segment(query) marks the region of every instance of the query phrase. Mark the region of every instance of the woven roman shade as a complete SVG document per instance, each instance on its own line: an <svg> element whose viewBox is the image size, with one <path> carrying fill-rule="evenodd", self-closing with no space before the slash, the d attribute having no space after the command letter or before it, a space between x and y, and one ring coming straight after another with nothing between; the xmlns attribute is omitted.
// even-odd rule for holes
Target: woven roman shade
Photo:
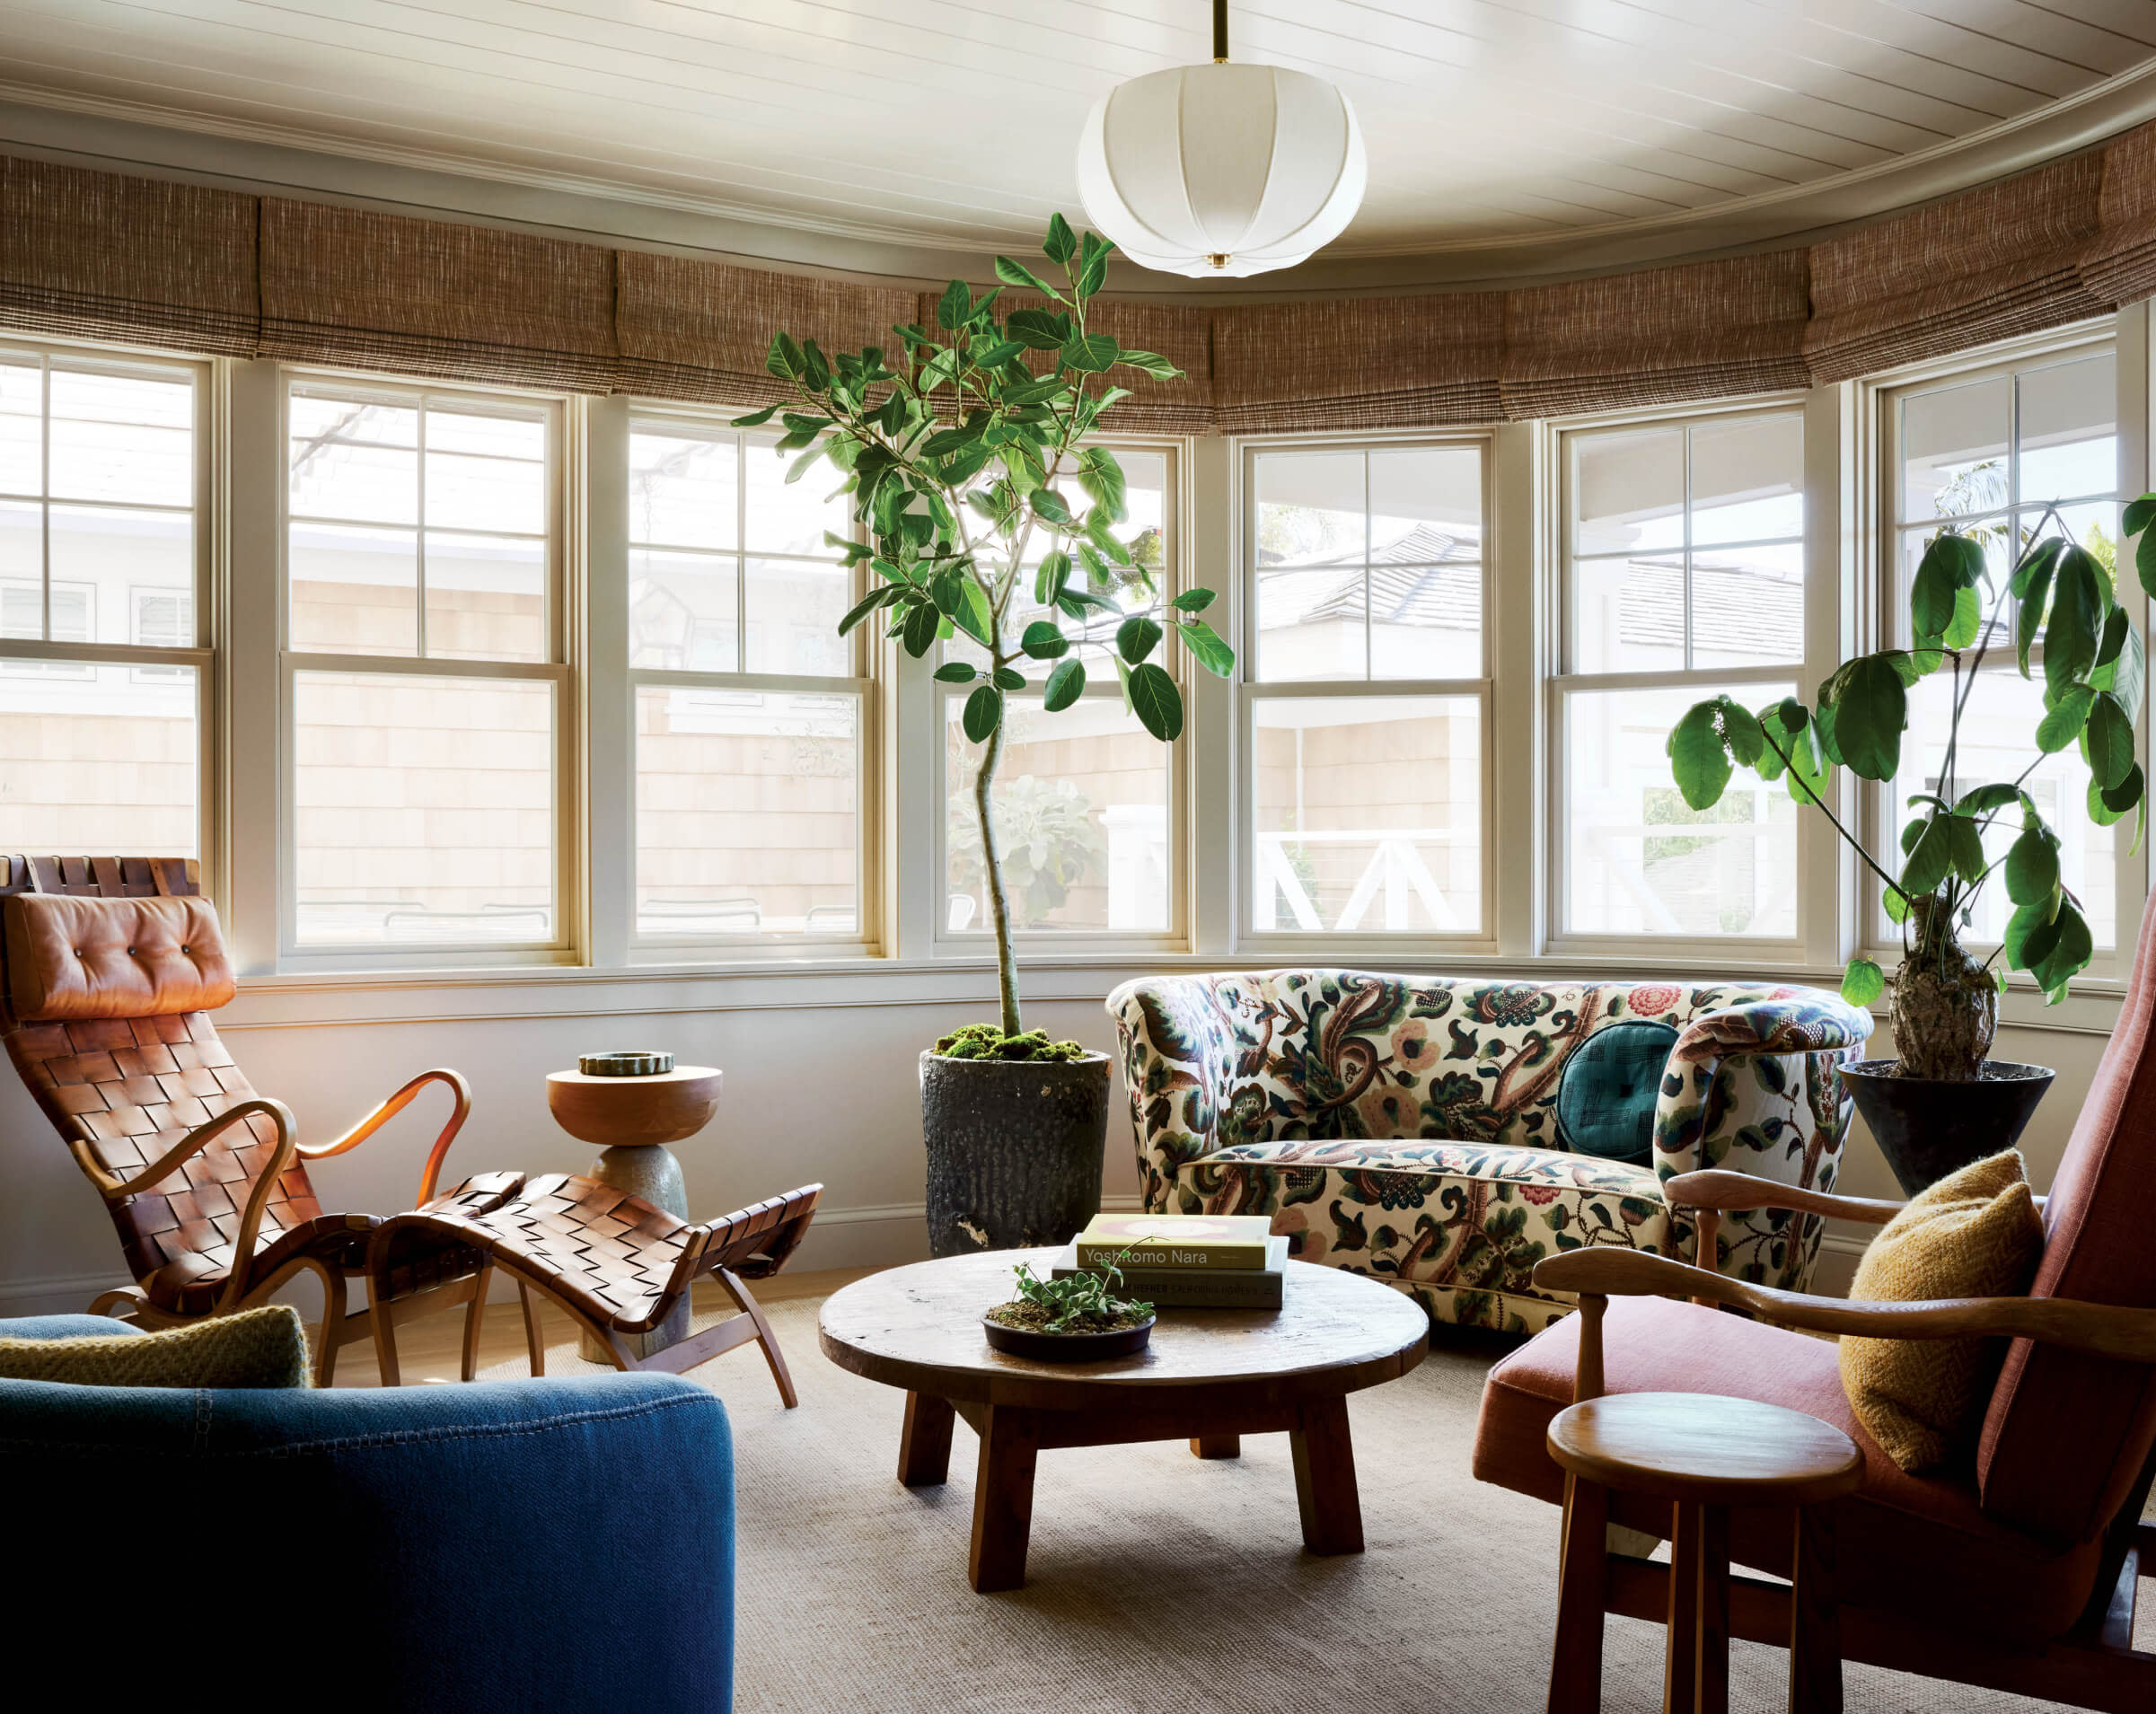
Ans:
<svg viewBox="0 0 2156 1714"><path fill-rule="evenodd" d="M0 322L29 332L154 346L207 355L253 356L257 338L257 198L227 191L0 156Z"/></svg>
<svg viewBox="0 0 2156 1714"><path fill-rule="evenodd" d="M752 407L796 400L792 389L768 373L764 360L774 332L782 329L800 338L814 338L827 354L876 345L894 352L900 341L892 328L916 319L919 299L911 290L797 275L773 273L671 255L619 251L620 390L657 398Z"/></svg>
<svg viewBox="0 0 2156 1714"><path fill-rule="evenodd" d="M1804 387L1810 383L1801 351L1808 312L1806 252L1800 250L1609 276L1506 293L1502 400L1507 418L1525 419Z"/></svg>
<svg viewBox="0 0 2156 1714"><path fill-rule="evenodd" d="M1212 312L1216 425L1224 433L1430 426L1494 421L1500 412L1498 381L1502 354L1503 299L1495 293L1460 294L1232 306Z"/></svg>
<svg viewBox="0 0 2156 1714"><path fill-rule="evenodd" d="M1813 315L1805 347L1816 380L1835 381L2067 323L2115 307L2085 283L2081 266L2098 243L2105 156L2101 151L2059 162L1815 246L1812 251Z"/></svg>
<svg viewBox="0 0 2156 1714"><path fill-rule="evenodd" d="M2124 304L2156 294L2156 125L2148 125L2118 137L2102 152L2102 179L2099 207L2099 233L2081 266L2082 279L2098 298L2109 305Z"/></svg>
<svg viewBox="0 0 2156 1714"><path fill-rule="evenodd" d="M613 251L538 236L283 198L261 202L261 355L389 371L400 374L600 393L612 391L615 380Z"/></svg>

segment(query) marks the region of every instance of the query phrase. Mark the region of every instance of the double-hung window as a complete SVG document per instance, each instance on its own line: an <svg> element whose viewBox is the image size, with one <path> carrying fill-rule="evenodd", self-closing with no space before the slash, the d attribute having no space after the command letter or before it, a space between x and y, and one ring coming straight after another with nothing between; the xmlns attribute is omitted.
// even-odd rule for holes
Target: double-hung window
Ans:
<svg viewBox="0 0 2156 1714"><path fill-rule="evenodd" d="M791 484L774 435L736 431L717 418L640 407L630 418L629 479L629 673L634 700L635 936L648 948L718 942L813 943L834 952L862 949L875 938L867 868L871 820L865 806L873 702L864 656L871 628L837 634L861 576L828 540L850 536L848 505L827 467Z"/></svg>
<svg viewBox="0 0 2156 1714"><path fill-rule="evenodd" d="M1934 374L1877 393L1890 504L1885 523L1882 633L1892 645L1907 646L1909 590L1926 543L1948 524L1982 543L1993 589L1998 589L2017 555L2039 535L2064 535L2090 550L2140 625L2143 602L2131 567L2117 578L2119 464L2117 362L2108 337L2050 348L2020 359ZM2061 839L2061 877L2081 901L2104 974L2124 909L2128 924L2137 920L2144 886L2139 864L2126 860L2133 820L2100 827L2086 813L2090 771L2076 745L2044 758L2022 784ZM2004 629L1992 639L1977 681L1967 696L1954 771L1962 791L1985 781L2017 779L2033 756L2032 736L2045 712L2041 638L2032 641L2029 680L2020 676L2013 637ZM1955 677L1942 669L1912 688L1901 778L1881 793L1874 813L1898 830L1912 795L1937 790ZM2002 886L1991 884L1976 899L1968 939L1996 944L2011 907ZM2002 816L1986 834L1987 855L1997 860L2020 830L2018 818ZM1897 945L1900 933L1887 919L1872 887L1873 940Z"/></svg>
<svg viewBox="0 0 2156 1714"><path fill-rule="evenodd" d="M570 686L566 663L560 479L563 407L550 400L293 374L286 386L284 710L286 723L284 947L298 960L494 953L562 955L568 949Z"/></svg>
<svg viewBox="0 0 2156 1714"><path fill-rule="evenodd" d="M196 628L207 572L206 369L198 365L0 343L0 850L52 855L199 856L203 850L205 715L211 658Z"/></svg>
<svg viewBox="0 0 2156 1714"><path fill-rule="evenodd" d="M1491 914L1485 851L1491 672L1484 634L1488 445L1479 439L1351 444L1254 443L1244 451L1244 631L1248 890L1245 923L1251 934L1408 934L1485 939Z"/></svg>
<svg viewBox="0 0 2156 1714"><path fill-rule="evenodd" d="M1013 692L1005 700L1003 746L993 787L999 852L1013 927L1018 933L1131 937L1156 943L1182 936L1177 780L1187 743L1162 744L1124 705L1116 676L1096 650L1079 655L1089 679L1075 705L1048 713L1038 690ZM946 809L941 831L943 886L937 926L940 938L974 948L993 928L973 795L981 747L965 738L961 716L970 690L940 686ZM1124 571L1117 586L1095 592L1134 611L1150 606L1146 580L1164 601L1178 593L1182 532L1176 510L1176 450L1170 445L1107 443L1125 472L1127 516L1118 530L1147 578ZM1033 573L1048 549L1048 532L1036 527L1002 635L1013 641L1046 612L1034 602ZM943 645L944 657L987 669L987 652L961 633ZM1012 664L1037 686L1055 664L1022 658ZM1187 686L1177 648L1170 646L1157 658ZM1090 503L1072 482L1058 480L1077 512Z"/></svg>
<svg viewBox="0 0 2156 1714"><path fill-rule="evenodd" d="M1798 935L1798 810L1784 787L1741 772L1713 807L1694 812L1676 791L1666 747L1671 729L1692 703L1722 693L1753 708L1800 693L1807 638L1803 409L1791 407L1571 430L1558 436L1562 579L1561 671L1551 682L1553 940L1571 945L1611 936L1795 942Z"/></svg>

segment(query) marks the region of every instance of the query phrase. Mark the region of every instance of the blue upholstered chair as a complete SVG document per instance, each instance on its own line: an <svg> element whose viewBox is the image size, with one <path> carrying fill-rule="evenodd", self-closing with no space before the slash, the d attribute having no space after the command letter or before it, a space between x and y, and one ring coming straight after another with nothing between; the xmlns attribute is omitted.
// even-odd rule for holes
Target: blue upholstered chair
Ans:
<svg viewBox="0 0 2156 1714"><path fill-rule="evenodd" d="M734 1478L728 1420L715 1395L674 1376L641 1374L361 1391L117 1388L0 1379L0 1506L6 1518L10 1632L54 1670L143 1706L588 1713L726 1714L732 1702ZM141 1337L113 1319L73 1315L0 1321L0 1338Z"/></svg>

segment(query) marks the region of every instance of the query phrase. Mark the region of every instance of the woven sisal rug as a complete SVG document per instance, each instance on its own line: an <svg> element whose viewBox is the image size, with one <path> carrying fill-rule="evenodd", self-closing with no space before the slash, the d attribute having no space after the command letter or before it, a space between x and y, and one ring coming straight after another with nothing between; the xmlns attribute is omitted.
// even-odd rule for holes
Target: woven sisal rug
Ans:
<svg viewBox="0 0 2156 1714"><path fill-rule="evenodd" d="M817 1349L814 1299L770 1307L802 1398L797 1411L783 1411L759 1352L744 1347L692 1373L727 1402L735 1438L739 1493L737 1714L1541 1714L1553 1615L1557 1510L1472 1481L1467 1460L1482 1379L1498 1348L1481 1341L1441 1346L1411 1376L1350 1401L1368 1548L1361 1557L1317 1560L1302 1551L1286 1436L1245 1437L1240 1461L1200 1462L1181 1443L1048 1452L1041 1455L1025 1588L976 1596L964 1580L976 1440L959 1424L947 1487L909 1492L893 1477L902 1394L836 1369ZM1850 1714L2005 1714L2055 1706L1852 1666L1845 1681ZM1619 1714L1660 1708L1660 1627L1612 1618L1606 1648L1605 1710ZM1732 1710L1781 1710L1786 1701L1785 1654L1739 1641L1732 1653ZM570 1344L549 1350L549 1374L594 1373ZM2141 1647L2156 1646L2156 1602L2145 1584ZM524 1374L522 1358L486 1370L488 1379Z"/></svg>

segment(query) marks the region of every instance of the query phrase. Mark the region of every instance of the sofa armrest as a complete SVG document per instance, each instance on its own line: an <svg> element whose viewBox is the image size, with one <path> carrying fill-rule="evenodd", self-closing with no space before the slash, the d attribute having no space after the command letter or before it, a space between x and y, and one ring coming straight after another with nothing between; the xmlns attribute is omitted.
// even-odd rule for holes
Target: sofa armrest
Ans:
<svg viewBox="0 0 2156 1714"><path fill-rule="evenodd" d="M1220 1147L1222 1113L1234 1097L1235 1046L1205 978L1158 978L1125 983L1110 995L1105 1005L1117 1024L1124 1078L1130 1098L1143 1204L1151 1212L1164 1209L1179 1167Z"/></svg>
<svg viewBox="0 0 2156 1714"><path fill-rule="evenodd" d="M1682 1030L1665 1070L1655 1121L1656 1167L1666 1191L1671 1179L1719 1166L1770 1182L1822 1191L1832 1191L1852 1108L1837 1072L1842 1064L1861 1055L1874 1024L1870 1015L1822 989L1791 988L1699 1015ZM1689 1220L1678 1221L1684 1252L1756 1280L1799 1289L1808 1282L1820 1229L1812 1216L1760 1209L1720 1224L1719 1249L1702 1253Z"/></svg>
<svg viewBox="0 0 2156 1714"><path fill-rule="evenodd" d="M410 1710L637 1709L640 1714L703 1714L729 1707L732 1670L734 1478L726 1414L715 1394L672 1376L636 1375L386 1390L186 1391L0 1382L0 1486L22 1539L40 1544L31 1631L64 1657L93 1660L110 1650L111 1613L81 1594L154 1572L171 1602L240 1602L241 1667L254 1683L317 1683L334 1660L357 1703ZM325 1637L356 1640L358 1648L325 1656Z"/></svg>

